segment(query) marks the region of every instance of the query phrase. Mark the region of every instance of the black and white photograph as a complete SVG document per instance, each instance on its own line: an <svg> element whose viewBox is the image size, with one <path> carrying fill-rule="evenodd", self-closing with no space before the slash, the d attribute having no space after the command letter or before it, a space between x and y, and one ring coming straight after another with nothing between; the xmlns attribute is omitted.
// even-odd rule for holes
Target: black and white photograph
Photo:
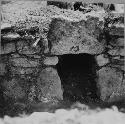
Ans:
<svg viewBox="0 0 125 124"><path fill-rule="evenodd" d="M125 41L124 36L125 27L124 23L125 15L125 5L124 0L115 2L115 0L107 1L73 0L66 0L64 1L58 0L1 0L1 19L0 24L1 28L0 53L0 124L125 124L125 68L124 64L125 50L124 45Z"/></svg>

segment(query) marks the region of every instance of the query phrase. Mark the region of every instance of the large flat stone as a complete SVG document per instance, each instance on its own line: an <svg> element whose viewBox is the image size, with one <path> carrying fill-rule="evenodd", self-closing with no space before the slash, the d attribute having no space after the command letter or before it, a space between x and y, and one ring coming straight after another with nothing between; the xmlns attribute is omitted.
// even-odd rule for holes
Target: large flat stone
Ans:
<svg viewBox="0 0 125 124"><path fill-rule="evenodd" d="M55 100L62 100L63 98L63 92L61 88L61 81L56 69L49 67L47 68L46 68L42 70L41 71L37 80L37 85L39 93L38 96L39 100L43 102L47 102Z"/></svg>
<svg viewBox="0 0 125 124"><path fill-rule="evenodd" d="M50 29L48 35L48 42L49 40L51 51L50 49L51 54L55 55L70 54L86 53L93 54L98 54L102 52L103 52L104 48L104 42L98 41L97 38L98 37L100 32L102 32L98 29L101 29L96 25L94 24L92 20L88 22L88 23L83 20L79 22L70 22L65 20L57 19L53 19L52 24L51 22Z"/></svg>
<svg viewBox="0 0 125 124"><path fill-rule="evenodd" d="M100 93L100 97L103 101L108 102L112 102L121 100L125 98L125 84L123 82L123 73L115 68L105 67L104 67L98 71L98 83L97 81L98 86L97 84Z"/></svg>

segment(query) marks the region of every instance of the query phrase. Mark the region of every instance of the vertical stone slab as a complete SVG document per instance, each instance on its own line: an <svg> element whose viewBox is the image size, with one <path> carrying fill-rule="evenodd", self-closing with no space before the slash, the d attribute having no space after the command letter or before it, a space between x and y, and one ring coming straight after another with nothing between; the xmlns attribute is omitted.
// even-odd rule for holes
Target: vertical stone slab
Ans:
<svg viewBox="0 0 125 124"><path fill-rule="evenodd" d="M61 88L61 81L56 69L55 69L51 67L48 67L46 68L41 71L37 80L37 87L39 91L38 99L43 102L55 101L56 100L62 100L63 98L63 92Z"/></svg>
<svg viewBox="0 0 125 124"><path fill-rule="evenodd" d="M99 89L100 95L101 100L102 100L106 102L115 102L121 100L123 100L125 97L125 83L123 81L123 76L122 72L116 69L117 68L104 67L98 71L98 80L97 84Z"/></svg>

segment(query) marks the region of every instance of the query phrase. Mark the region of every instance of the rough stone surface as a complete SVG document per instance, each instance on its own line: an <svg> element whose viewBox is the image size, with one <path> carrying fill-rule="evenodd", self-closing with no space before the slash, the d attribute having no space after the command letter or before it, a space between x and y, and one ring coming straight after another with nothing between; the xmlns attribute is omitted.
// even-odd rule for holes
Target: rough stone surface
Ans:
<svg viewBox="0 0 125 124"><path fill-rule="evenodd" d="M6 54L11 53L16 51L15 46L15 44L13 43L6 43L8 44L4 44L1 48L0 54Z"/></svg>
<svg viewBox="0 0 125 124"><path fill-rule="evenodd" d="M27 75L31 74L35 76L37 75L39 69L35 67L36 68L29 68L17 67L13 67L11 66L10 68L12 76L13 75Z"/></svg>
<svg viewBox="0 0 125 124"><path fill-rule="evenodd" d="M22 80L16 78L12 78L12 79L8 81L9 80L4 80L2 84L2 85L4 89L3 93L4 91L4 97L7 98L8 97L16 100L24 98L26 95L24 89L26 89L20 86L22 85L26 85L24 87L27 85L24 83L27 83Z"/></svg>
<svg viewBox="0 0 125 124"><path fill-rule="evenodd" d="M98 71L98 85L97 83L100 93L100 97L103 101L107 102L111 102L116 101L122 99L124 99L125 95L125 84L123 82L123 76L122 72L121 72L114 68L106 67L104 67Z"/></svg>
<svg viewBox="0 0 125 124"><path fill-rule="evenodd" d="M116 49L109 50L108 53L113 56L119 55L124 56L125 56L125 49L123 48L119 49L121 48L114 48Z"/></svg>
<svg viewBox="0 0 125 124"><path fill-rule="evenodd" d="M38 96L40 101L46 102L49 101L58 100L62 100L63 98L63 92L61 88L61 81L56 70L56 69L49 67L47 68L46 68L42 70L41 71L37 80L37 86L39 91L39 95Z"/></svg>
<svg viewBox="0 0 125 124"><path fill-rule="evenodd" d="M94 31L95 26L94 28L92 27L93 30L89 31L90 30L88 26L86 29L86 23L85 21L75 22L69 22L65 20L58 19L54 19L51 24L50 27L50 29L48 35L48 40L50 44L51 52L51 54L57 55L68 54L88 53L91 54L97 54L101 53L104 49L104 44L100 42L97 40L95 35L93 34L95 30Z"/></svg>
<svg viewBox="0 0 125 124"><path fill-rule="evenodd" d="M31 41L30 42L24 41L18 41L17 44L17 49L20 54L33 54L41 52L40 51L40 47L39 46L33 47Z"/></svg>
<svg viewBox="0 0 125 124"><path fill-rule="evenodd" d="M13 66L22 67L38 67L40 63L39 64L39 60L33 59L35 60L31 60L26 58L10 58L9 61Z"/></svg>
<svg viewBox="0 0 125 124"><path fill-rule="evenodd" d="M114 27L110 28L110 33L109 31L110 35L120 36L123 36L124 38L124 27Z"/></svg>
<svg viewBox="0 0 125 124"><path fill-rule="evenodd" d="M107 56L106 58L106 55L102 54L100 56L99 54L96 58L97 63L99 66L103 66L107 64L108 62L109 64L109 60Z"/></svg>
<svg viewBox="0 0 125 124"><path fill-rule="evenodd" d="M8 33L6 34L5 34L1 36L1 40L3 43L7 42L16 41L19 37L20 39L20 35L16 33Z"/></svg>
<svg viewBox="0 0 125 124"><path fill-rule="evenodd" d="M117 38L119 39L114 39L110 41L110 44L114 46L117 46L124 47L124 38Z"/></svg>
<svg viewBox="0 0 125 124"><path fill-rule="evenodd" d="M124 67L125 61L124 60L124 56L115 56L111 57L109 66L115 68L119 69L120 70L125 71L125 65Z"/></svg>
<svg viewBox="0 0 125 124"><path fill-rule="evenodd" d="M111 64L114 65L120 65L120 66L124 65L124 59L119 59L121 60L115 59L112 58L111 60Z"/></svg>
<svg viewBox="0 0 125 124"><path fill-rule="evenodd" d="M56 56L52 56L54 57L45 57L43 61L44 64L47 65L56 65L58 62L58 57Z"/></svg>
<svg viewBox="0 0 125 124"><path fill-rule="evenodd" d="M6 64L0 62L0 75L3 75L7 72L6 68Z"/></svg>
<svg viewBox="0 0 125 124"><path fill-rule="evenodd" d="M16 99L25 97L27 95L30 101L34 101L34 97L36 97L41 101L45 102L50 101L57 99L63 100L63 93L61 87L61 81L57 72L54 68L48 66L57 67L55 66L58 62L58 58L54 55L73 54L86 53L96 55L97 64L103 68L98 71L98 88L100 92L100 97L103 101L107 101L109 102L117 100L121 98L122 99L124 95L125 83L123 80L122 74L124 74L124 62L123 57L125 56L124 45L124 13L109 13L104 10L99 9L94 7L94 11L87 12L70 10L71 9L61 9L56 6L47 6L41 1L24 1L18 1L12 2L2 5L1 20L1 35L2 45L0 54L4 54L6 61L1 64L0 62L0 77L3 82L2 84L5 90L4 95L8 97ZM3 79L5 72L8 76L12 76L12 80ZM73 76L74 83L79 82L79 77ZM29 91L25 93L26 89L25 88L26 84L30 87ZM75 90L78 97L81 94L82 97L82 92L77 92L78 89ZM108 30L105 26L105 20L107 20ZM72 78L66 70L67 75L72 79ZM110 36L106 38L105 34L108 35ZM69 92L70 88L66 86ZM107 32L102 32L106 29ZM108 59L105 55L104 54L108 55ZM35 88L34 82L37 86ZM19 78L15 78L16 75ZM92 86L90 80L90 85Z"/></svg>

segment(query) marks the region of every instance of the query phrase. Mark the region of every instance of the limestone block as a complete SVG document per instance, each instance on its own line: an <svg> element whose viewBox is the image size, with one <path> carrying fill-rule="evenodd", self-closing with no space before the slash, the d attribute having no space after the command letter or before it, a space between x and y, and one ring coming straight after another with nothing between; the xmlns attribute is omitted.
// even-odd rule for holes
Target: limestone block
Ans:
<svg viewBox="0 0 125 124"><path fill-rule="evenodd" d="M83 20L79 22L71 22L64 20L58 19L54 19L51 24L50 27L50 29L48 35L48 42L49 40L51 51L50 49L51 54L55 55L70 54L86 53L93 54L97 54L101 53L104 49L104 42L98 42L97 38L99 34L100 31L98 30L97 32L96 29L99 29L92 23L90 21L88 25L85 25L88 23ZM94 33L96 32L96 36ZM91 26L88 26L89 25Z"/></svg>
<svg viewBox="0 0 125 124"><path fill-rule="evenodd" d="M63 98L63 92L61 88L61 81L56 69L49 67L46 68L42 70L41 71L38 78L37 79L37 85L39 92L39 93L38 97L40 101L45 102L56 100L62 100Z"/></svg>
<svg viewBox="0 0 125 124"><path fill-rule="evenodd" d="M56 65L58 62L58 57L56 56L52 56L54 57L45 57L43 61L44 64L47 65Z"/></svg>
<svg viewBox="0 0 125 124"><path fill-rule="evenodd" d="M117 101L123 99L124 99L125 96L125 92L122 91L125 91L125 83L123 83L123 76L122 72L117 70L118 69L107 67L103 67L103 68L99 70L97 74L98 74L98 79L97 84L100 94L101 101L102 100L106 102L112 102Z"/></svg>

